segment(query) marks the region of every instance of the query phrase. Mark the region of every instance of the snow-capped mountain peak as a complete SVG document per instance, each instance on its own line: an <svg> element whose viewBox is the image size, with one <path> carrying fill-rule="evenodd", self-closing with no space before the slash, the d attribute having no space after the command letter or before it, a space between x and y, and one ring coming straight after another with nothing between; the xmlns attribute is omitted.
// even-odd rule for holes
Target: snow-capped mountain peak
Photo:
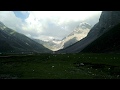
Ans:
<svg viewBox="0 0 120 90"><path fill-rule="evenodd" d="M81 29L85 30L83 29L91 29L91 25L90 24L85 22L81 22L75 29L76 30Z"/></svg>

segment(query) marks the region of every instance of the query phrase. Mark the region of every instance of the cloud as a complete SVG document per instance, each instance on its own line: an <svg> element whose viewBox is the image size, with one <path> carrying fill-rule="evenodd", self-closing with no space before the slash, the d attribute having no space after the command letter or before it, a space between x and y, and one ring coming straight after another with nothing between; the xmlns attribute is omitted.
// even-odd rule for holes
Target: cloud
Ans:
<svg viewBox="0 0 120 90"><path fill-rule="evenodd" d="M10 28L14 29L15 30L20 29L20 28L22 24L22 20L21 19L16 17L14 13L10 11L0 11L0 21L4 23L4 24Z"/></svg>
<svg viewBox="0 0 120 90"><path fill-rule="evenodd" d="M74 29L81 21L85 21L86 20L93 24L94 25L96 21L97 22L99 18L95 16L100 16L101 11L92 12L76 11L78 12L72 11L21 11L21 13L27 17L26 19L22 20L22 18L18 18L14 13L15 12L9 11L0 11L0 21L2 21L6 26L26 35L27 36L33 38L38 38L43 40L51 39L51 37L54 38L61 39L65 37L67 35L71 33ZM96 19L90 21L89 18L94 16Z"/></svg>

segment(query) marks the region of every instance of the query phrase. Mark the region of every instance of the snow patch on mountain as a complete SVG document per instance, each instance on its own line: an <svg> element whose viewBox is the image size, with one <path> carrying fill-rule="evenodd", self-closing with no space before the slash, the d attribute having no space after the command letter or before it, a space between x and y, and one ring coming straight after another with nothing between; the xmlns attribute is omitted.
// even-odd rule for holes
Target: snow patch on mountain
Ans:
<svg viewBox="0 0 120 90"><path fill-rule="evenodd" d="M63 44L61 48L61 49L69 46L84 38L85 37L86 37L92 26L89 24L85 22L80 23L76 28L75 26L75 28L71 34L70 34L62 40L63 43L61 44ZM67 44L67 45L66 46L66 44Z"/></svg>

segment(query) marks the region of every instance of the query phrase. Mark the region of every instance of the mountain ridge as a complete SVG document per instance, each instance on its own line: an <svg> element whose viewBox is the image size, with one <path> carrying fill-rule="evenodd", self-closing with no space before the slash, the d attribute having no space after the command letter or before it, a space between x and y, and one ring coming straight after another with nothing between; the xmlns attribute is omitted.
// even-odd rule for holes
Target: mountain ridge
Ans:
<svg viewBox="0 0 120 90"><path fill-rule="evenodd" d="M1 22L0 23L0 42L2 42L0 45L0 52L3 53L22 53L20 52L24 53L22 52L26 53L33 52L40 53L44 53L51 52L50 50L46 48L42 45L41 45L38 43L29 38L23 34L17 32L7 27Z"/></svg>
<svg viewBox="0 0 120 90"><path fill-rule="evenodd" d="M89 53L120 53L120 34L119 36L120 30L120 23L116 25L112 28L112 29L106 32L94 41L81 51L81 52L86 53L86 52Z"/></svg>

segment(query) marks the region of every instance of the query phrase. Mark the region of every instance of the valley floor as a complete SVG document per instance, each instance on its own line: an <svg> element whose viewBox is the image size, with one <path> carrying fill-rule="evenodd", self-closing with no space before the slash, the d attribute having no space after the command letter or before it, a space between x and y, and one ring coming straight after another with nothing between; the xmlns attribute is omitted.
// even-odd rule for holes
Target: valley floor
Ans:
<svg viewBox="0 0 120 90"><path fill-rule="evenodd" d="M81 53L79 54L44 54L26 55L0 55L0 79L120 79L120 54L101 54L85 53Z"/></svg>

